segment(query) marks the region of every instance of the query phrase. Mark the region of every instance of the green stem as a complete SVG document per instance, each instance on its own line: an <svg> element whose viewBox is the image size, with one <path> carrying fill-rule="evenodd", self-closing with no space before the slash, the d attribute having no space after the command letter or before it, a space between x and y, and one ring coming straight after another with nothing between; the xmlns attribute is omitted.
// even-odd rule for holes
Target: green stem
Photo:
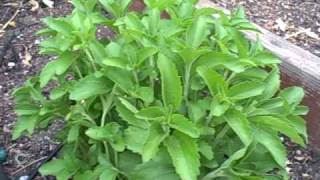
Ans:
<svg viewBox="0 0 320 180"><path fill-rule="evenodd" d="M114 153L114 164L117 169L119 164L118 154L115 150Z"/></svg>
<svg viewBox="0 0 320 180"><path fill-rule="evenodd" d="M203 180L210 180L214 179L218 177L223 177L224 175L223 171L222 170L224 169L220 169L220 168L216 170L209 173L205 176L202 178L200 179Z"/></svg>
<svg viewBox="0 0 320 180"><path fill-rule="evenodd" d="M113 103L114 97L114 92L116 88L116 86L114 86L112 91L109 95L106 101L103 96L100 96L100 99L102 103L103 107L103 111L101 119L101 123L100 125L102 128L105 124L106 120L106 116L109 111L110 110Z"/></svg>
<svg viewBox="0 0 320 180"><path fill-rule="evenodd" d="M76 65L74 66L77 73L81 80L83 77L83 76L78 66L79 65Z"/></svg>
<svg viewBox="0 0 320 180"><path fill-rule="evenodd" d="M153 69L154 71L155 68L154 58L152 55L149 60L149 62L152 70ZM152 89L154 89L154 85L155 81L154 83L154 78L152 77L154 72L153 70L151 73L151 76L149 77L150 79L150 85Z"/></svg>
<svg viewBox="0 0 320 180"><path fill-rule="evenodd" d="M219 142L225 134L229 131L230 127L229 128L228 124L225 124L225 125L222 129L217 135L213 143L213 148L215 148L218 144Z"/></svg>
<svg viewBox="0 0 320 180"><path fill-rule="evenodd" d="M109 151L108 145L106 141L103 141L103 143L106 155L107 159L110 160Z"/></svg>
<svg viewBox="0 0 320 180"><path fill-rule="evenodd" d="M96 125L96 123L93 118L92 118L86 113L81 113L87 120Z"/></svg>
<svg viewBox="0 0 320 180"><path fill-rule="evenodd" d="M186 64L185 68L185 72L184 87L184 98L186 105L187 109L189 105L188 93L189 95L189 88L190 84L189 86L190 82L189 84L190 78L190 73L192 65L193 64Z"/></svg>
<svg viewBox="0 0 320 180"><path fill-rule="evenodd" d="M139 86L139 81L138 74L136 70L133 70L134 79L135 79L137 85Z"/></svg>
<svg viewBox="0 0 320 180"><path fill-rule="evenodd" d="M97 71L97 68L95 64L94 59L89 50L87 49L85 49L85 52L89 59L92 65L94 70Z"/></svg>

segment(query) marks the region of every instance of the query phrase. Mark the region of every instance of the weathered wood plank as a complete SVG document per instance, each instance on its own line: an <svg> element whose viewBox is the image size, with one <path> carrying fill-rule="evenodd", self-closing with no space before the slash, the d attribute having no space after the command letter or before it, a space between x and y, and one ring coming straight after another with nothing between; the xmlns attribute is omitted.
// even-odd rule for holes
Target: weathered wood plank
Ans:
<svg viewBox="0 0 320 180"><path fill-rule="evenodd" d="M294 86L301 86L305 89L306 95L304 99L304 104L308 106L310 110L309 114L306 116L308 129L308 133L310 138L310 145L320 154L320 58L305 50L260 27L256 25L261 32L259 37L264 47L279 57L282 61L281 66L280 64L282 79L283 87ZM217 7L215 4L208 0L200 0L197 7ZM247 31L245 33L249 40L256 41L256 33ZM228 14L228 10L227 10L220 8L222 10Z"/></svg>

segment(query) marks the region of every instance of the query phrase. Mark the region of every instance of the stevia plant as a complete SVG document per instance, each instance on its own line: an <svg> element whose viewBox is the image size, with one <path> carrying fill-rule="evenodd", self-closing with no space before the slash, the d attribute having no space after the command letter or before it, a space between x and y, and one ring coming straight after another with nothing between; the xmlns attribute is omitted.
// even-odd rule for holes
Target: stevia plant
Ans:
<svg viewBox="0 0 320 180"><path fill-rule="evenodd" d="M258 31L246 20L244 11L240 7L229 16L219 10L210 8L195 9L196 0L145 0L146 8L143 12L128 12L129 0L73 0L74 9L71 15L61 18L47 18L43 21L49 27L37 33L49 37L41 43L41 53L58 57L43 68L39 76L29 79L24 86L14 92L18 120L13 133L14 140L23 134L32 134L35 129L44 129L56 119L65 119L65 127L57 137L65 144L58 159L52 160L40 168L41 175L53 175L59 180L73 179L78 180L98 179L103 180L209 180L213 179L252 180L262 180L289 179L286 170L286 151L280 139L279 133L289 137L293 142L305 146L307 138L304 120L299 116L307 114L307 108L299 105L304 95L303 90L297 86L280 90L279 59L262 47L259 41L250 43L240 31L247 30ZM97 39L97 29L106 27L113 30L114 37ZM160 18L163 11L169 15L170 19ZM113 18L106 17L106 12L110 12ZM49 94L44 93L43 89L50 90Z"/></svg>

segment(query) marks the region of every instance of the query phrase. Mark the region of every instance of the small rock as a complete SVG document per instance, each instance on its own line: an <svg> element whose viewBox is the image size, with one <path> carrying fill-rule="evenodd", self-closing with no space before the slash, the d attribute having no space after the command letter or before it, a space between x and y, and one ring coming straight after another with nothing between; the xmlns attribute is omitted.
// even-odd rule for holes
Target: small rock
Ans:
<svg viewBox="0 0 320 180"><path fill-rule="evenodd" d="M29 178L29 176L22 176L18 179L21 180L28 180Z"/></svg>
<svg viewBox="0 0 320 180"><path fill-rule="evenodd" d="M301 161L305 159L305 157L300 156L296 156L293 158L299 161Z"/></svg>
<svg viewBox="0 0 320 180"><path fill-rule="evenodd" d="M297 155L301 155L302 154L301 150L297 150L296 153Z"/></svg>
<svg viewBox="0 0 320 180"><path fill-rule="evenodd" d="M12 68L13 67L16 65L14 62L9 62L8 65L8 67Z"/></svg>
<svg viewBox="0 0 320 180"><path fill-rule="evenodd" d="M38 43L39 45L41 41L38 39L36 39L35 42L36 46Z"/></svg>
<svg viewBox="0 0 320 180"><path fill-rule="evenodd" d="M310 175L305 173L303 173L302 176L305 177L310 177Z"/></svg>

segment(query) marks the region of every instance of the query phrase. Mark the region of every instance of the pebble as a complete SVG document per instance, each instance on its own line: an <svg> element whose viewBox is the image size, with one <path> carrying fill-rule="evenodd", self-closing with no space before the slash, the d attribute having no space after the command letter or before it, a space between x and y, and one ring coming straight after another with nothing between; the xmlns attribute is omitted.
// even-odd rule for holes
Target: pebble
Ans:
<svg viewBox="0 0 320 180"><path fill-rule="evenodd" d="M305 159L305 157L300 156L296 156L293 158L299 161L301 161Z"/></svg>
<svg viewBox="0 0 320 180"><path fill-rule="evenodd" d="M18 179L21 180L28 180L29 178L29 176L22 176Z"/></svg>
<svg viewBox="0 0 320 180"><path fill-rule="evenodd" d="M310 177L310 175L305 173L303 173L302 176L305 177Z"/></svg>
<svg viewBox="0 0 320 180"><path fill-rule="evenodd" d="M8 65L8 67L12 67L11 68L15 66L16 64L13 62L9 62Z"/></svg>
<svg viewBox="0 0 320 180"><path fill-rule="evenodd" d="M296 153L297 155L301 155L302 154L301 150L297 150Z"/></svg>

